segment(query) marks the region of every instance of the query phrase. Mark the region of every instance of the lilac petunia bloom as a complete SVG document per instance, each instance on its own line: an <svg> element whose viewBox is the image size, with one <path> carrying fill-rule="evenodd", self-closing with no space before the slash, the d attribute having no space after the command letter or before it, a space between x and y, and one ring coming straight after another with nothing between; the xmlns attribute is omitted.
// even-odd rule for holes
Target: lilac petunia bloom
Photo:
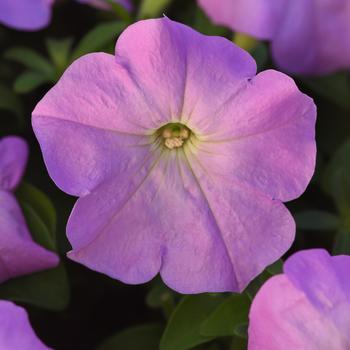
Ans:
<svg viewBox="0 0 350 350"><path fill-rule="evenodd" d="M52 7L55 1L56 0L0 0L0 23L15 29L31 31L42 29L50 23L51 17ZM109 6L105 0L77 0L77 1L108 10ZM119 3L129 10L132 8L130 0L112 0Z"/></svg>
<svg viewBox="0 0 350 350"><path fill-rule="evenodd" d="M24 308L18 306L11 302L0 300L0 349L7 350L51 350L45 345L44 345L34 332L31 326L27 313Z"/></svg>
<svg viewBox="0 0 350 350"><path fill-rule="evenodd" d="M327 74L338 70L350 68L350 16L350 1L346 0L279 0L275 1L267 0L197 0L201 6L215 23L227 26L235 31L242 32L261 39L266 39L271 41L272 54L278 66L293 73L306 74Z"/></svg>
<svg viewBox="0 0 350 350"><path fill-rule="evenodd" d="M32 122L51 177L63 191L79 197L68 223L67 234L73 249L69 254L70 258L93 269L130 284L142 283L150 280L159 272L167 285L180 292L191 293L241 290L268 265L281 256L293 242L295 230L294 220L281 202L296 198L304 191L313 173L315 164L315 142L314 138L315 106L312 100L298 90L293 80L281 73L270 70L256 75L256 64L250 55L224 38L204 36L184 25L164 18L137 22L126 29L117 42L115 56L103 53L89 54L77 60L69 67L55 87L51 89L34 110Z"/></svg>
<svg viewBox="0 0 350 350"><path fill-rule="evenodd" d="M27 161L28 151L26 143L21 139L17 137L7 137L0 140L0 283L5 281L11 278L55 267L59 261L57 255L45 249L33 241L29 233L21 210L14 196L11 192L16 187L22 176Z"/></svg>
<svg viewBox="0 0 350 350"><path fill-rule="evenodd" d="M265 283L256 296L253 302L250 313L249 338L248 350L278 350L282 349L289 350L348 350L350 346L350 285L349 281L350 261L350 256L337 256L331 257L325 250L319 249L297 252L284 263L284 274L278 275L272 278Z"/></svg>

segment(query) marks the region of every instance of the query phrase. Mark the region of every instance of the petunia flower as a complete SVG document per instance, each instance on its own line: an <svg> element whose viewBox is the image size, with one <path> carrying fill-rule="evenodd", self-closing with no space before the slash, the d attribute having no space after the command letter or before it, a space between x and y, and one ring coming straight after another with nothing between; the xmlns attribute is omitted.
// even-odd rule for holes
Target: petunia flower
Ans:
<svg viewBox="0 0 350 350"><path fill-rule="evenodd" d="M315 159L315 142L314 138L315 108L313 101L298 90L292 79L275 71L266 71L256 76L256 64L250 55L224 38L205 36L182 24L164 18L137 22L124 30L116 45L116 55L97 53L87 55L74 62L59 81L35 107L32 121L49 173L59 188L67 193L79 197L67 225L67 234L73 248L69 255L71 259L126 283L134 284L149 281L159 272L167 285L180 292L191 293L241 290L268 265L280 257L292 244L295 232L294 220L281 202L296 198L304 191L314 171Z"/></svg>
<svg viewBox="0 0 350 350"><path fill-rule="evenodd" d="M284 263L284 274L275 276L266 282L260 290L253 301L250 312L249 339L248 350L278 350L282 349L289 350L348 350L350 346L350 285L349 281L350 261L350 256L337 256L331 257L325 250L319 249L297 252Z"/></svg>
<svg viewBox="0 0 350 350"><path fill-rule="evenodd" d="M11 278L55 267L59 261L57 255L52 252L45 249L33 241L28 230L21 210L14 196L11 191L15 189L21 178L26 164L28 153L27 145L21 138L15 137L6 137L0 140L0 283L5 281Z"/></svg>
<svg viewBox="0 0 350 350"><path fill-rule="evenodd" d="M267 0L197 0L200 5L215 23L226 26L236 31L245 33L257 38L271 41L272 55L278 66L287 71L300 74L327 74L338 70L350 68L350 20L350 1L346 0L279 0L275 1Z"/></svg>
<svg viewBox="0 0 350 350"><path fill-rule="evenodd" d="M47 346L43 344L32 329L27 313L24 308L20 307L9 301L0 300L0 349L7 350L51 350Z"/></svg>
<svg viewBox="0 0 350 350"><path fill-rule="evenodd" d="M15 29L33 31L45 28L51 21L52 10L55 0L0 0L0 23ZM77 0L77 1L101 8L108 9L108 3L104 0ZM131 10L131 4L130 0L112 0L119 3L129 10Z"/></svg>
<svg viewBox="0 0 350 350"><path fill-rule="evenodd" d="M43 28L47 26L51 19L51 8L55 0L0 0L0 23L12 28L16 29L25 30L38 30Z"/></svg>

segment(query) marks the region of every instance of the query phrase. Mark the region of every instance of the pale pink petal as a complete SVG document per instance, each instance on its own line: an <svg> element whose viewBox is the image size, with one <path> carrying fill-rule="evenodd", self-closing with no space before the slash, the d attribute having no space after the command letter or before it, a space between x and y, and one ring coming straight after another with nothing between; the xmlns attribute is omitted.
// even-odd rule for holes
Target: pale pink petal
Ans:
<svg viewBox="0 0 350 350"><path fill-rule="evenodd" d="M250 84L217 112L212 123L203 128L203 142L198 143L199 156L204 164L211 164L209 172L222 176L229 182L240 183L256 189L276 199L287 201L300 196L305 189L313 174L315 166L316 151L315 138L315 122L316 116L315 105L311 99L299 91L292 79L281 73L270 70L261 73L251 80Z"/></svg>
<svg viewBox="0 0 350 350"><path fill-rule="evenodd" d="M184 25L172 21L167 18L153 20L141 21L127 28L120 37L116 46L116 60L129 71L130 75L148 98L155 114L160 115L159 122L182 121L186 122L192 114L212 118L209 112L216 109L230 96L244 85L249 77L255 76L256 64L250 55L225 38L204 36Z"/></svg>
<svg viewBox="0 0 350 350"><path fill-rule="evenodd" d="M229 257L218 233L209 209L203 199L198 187L194 186L192 176L184 166L181 176L177 159L151 159L144 170L129 177L122 181L107 183L88 196L80 199L74 209L68 225L68 236L73 247L73 251L69 253L69 257L93 269L128 283L142 283L151 279L160 271L166 283L176 290L186 293L209 291L224 291L236 289L235 278ZM82 220L86 215L92 219L85 225ZM176 157L175 153L167 156ZM198 215L201 219L197 220Z"/></svg>
<svg viewBox="0 0 350 350"><path fill-rule="evenodd" d="M118 176L119 173L128 171L138 162L144 158L147 148L142 149L139 145L150 143L147 133L158 125L152 119L152 115L142 94L130 79L127 73L115 63L113 56L101 53L88 55L79 59L68 69L55 87L49 91L42 101L38 104L33 113L32 124L44 153L44 158L50 174L58 186L63 190L74 195L83 195L111 176Z"/></svg>

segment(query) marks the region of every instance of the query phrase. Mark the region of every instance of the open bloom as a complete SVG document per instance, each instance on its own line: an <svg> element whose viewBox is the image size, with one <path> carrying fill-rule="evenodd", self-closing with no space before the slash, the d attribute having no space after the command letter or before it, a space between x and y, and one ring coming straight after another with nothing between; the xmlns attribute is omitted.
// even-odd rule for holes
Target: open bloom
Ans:
<svg viewBox="0 0 350 350"><path fill-rule="evenodd" d="M349 281L350 261L350 256L339 256L331 257L325 250L315 249L296 253L285 262L283 274L275 276L266 282L256 296L253 302L250 313L249 338L248 350L278 350L282 349L289 350L348 350L350 346L350 285Z"/></svg>
<svg viewBox="0 0 350 350"><path fill-rule="evenodd" d="M267 0L197 0L201 6L215 23L227 26L235 31L246 33L254 37L271 41L272 54L278 66L293 73L310 74L326 74L342 69L350 69L350 1L346 0L279 0L275 1Z"/></svg>
<svg viewBox="0 0 350 350"><path fill-rule="evenodd" d="M9 350L49 350L51 349L44 345L34 332L30 324L27 313L24 308L20 307L9 301L0 300L0 349Z"/></svg>
<svg viewBox="0 0 350 350"><path fill-rule="evenodd" d="M21 210L14 196L11 192L16 187L22 176L27 159L28 152L26 143L21 138L15 137L7 137L0 140L0 282L19 276L54 267L58 264L58 259L57 255L45 249L33 241L28 230Z"/></svg>
<svg viewBox="0 0 350 350"><path fill-rule="evenodd" d="M68 223L67 234L73 249L69 254L70 258L91 268L128 283L143 283L154 277L159 271L165 283L178 291L186 293L242 290L250 280L283 254L293 242L295 228L294 221L282 202L295 198L303 192L314 172L315 154L314 126L315 122L315 107L311 99L298 90L292 79L275 71L266 71L256 76L256 64L250 55L224 38L204 36L184 25L163 18L138 22L126 29L117 42L115 56L103 53L89 54L77 60L69 67L55 87L51 89L34 110L32 122L51 177L63 191L79 197Z"/></svg>
<svg viewBox="0 0 350 350"><path fill-rule="evenodd" d="M0 23L13 28L21 30L35 31L44 28L50 23L51 17L52 7L55 1L56 0L0 0ZM78 0L79 2L88 4L102 8L108 8L108 4L103 0ZM117 3L120 3L128 9L131 9L131 3L127 0L113 0Z"/></svg>

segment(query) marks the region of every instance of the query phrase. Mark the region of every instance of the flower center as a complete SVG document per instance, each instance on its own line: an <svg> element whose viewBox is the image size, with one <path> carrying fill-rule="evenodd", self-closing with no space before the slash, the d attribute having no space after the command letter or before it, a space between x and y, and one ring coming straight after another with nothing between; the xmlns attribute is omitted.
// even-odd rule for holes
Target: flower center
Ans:
<svg viewBox="0 0 350 350"><path fill-rule="evenodd" d="M184 125L180 123L169 123L160 128L157 132L158 137L163 145L167 148L171 150L177 148L183 147L185 143L190 137L192 132L189 128Z"/></svg>

